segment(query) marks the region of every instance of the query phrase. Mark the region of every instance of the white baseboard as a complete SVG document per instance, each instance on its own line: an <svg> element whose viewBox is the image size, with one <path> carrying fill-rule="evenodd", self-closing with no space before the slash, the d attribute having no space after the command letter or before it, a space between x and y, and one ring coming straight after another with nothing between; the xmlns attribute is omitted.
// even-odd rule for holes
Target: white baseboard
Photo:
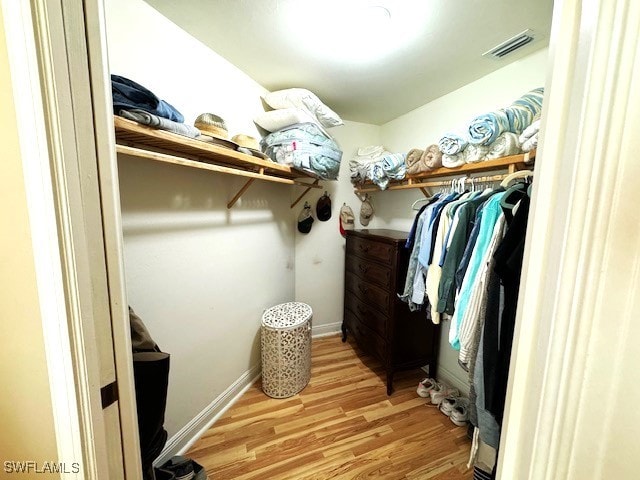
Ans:
<svg viewBox="0 0 640 480"><path fill-rule="evenodd" d="M462 393L467 397L469 393L469 386L468 382L461 379L456 375L448 370L438 365L437 372L437 380L447 384L458 389Z"/></svg>
<svg viewBox="0 0 640 480"><path fill-rule="evenodd" d="M157 459L153 462L156 467L161 465L176 455L181 455L187 452L191 447L231 405L233 405L240 397L254 382L261 375L261 367L259 363L245 373L187 424L168 440L165 447Z"/></svg>
<svg viewBox="0 0 640 480"><path fill-rule="evenodd" d="M341 329L342 323L337 321L336 323L324 324L325 325L312 326L312 338L316 338L333 335L337 333L341 333Z"/></svg>

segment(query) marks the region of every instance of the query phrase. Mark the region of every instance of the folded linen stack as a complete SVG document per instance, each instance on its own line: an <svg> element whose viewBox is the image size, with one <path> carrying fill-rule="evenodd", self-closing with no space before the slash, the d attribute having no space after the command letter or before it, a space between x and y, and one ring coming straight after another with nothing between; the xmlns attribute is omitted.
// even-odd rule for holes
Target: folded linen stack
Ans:
<svg viewBox="0 0 640 480"><path fill-rule="evenodd" d="M389 152L382 146L369 146L359 148L355 156L350 160L351 180L354 184L361 183L366 180L370 180L383 190L387 188L390 180L401 180L405 178L407 171L406 158L406 154L402 153L393 153Z"/></svg>
<svg viewBox="0 0 640 480"><path fill-rule="evenodd" d="M344 124L341 118L314 94L308 90L300 88L292 88L268 93L262 99L266 111L257 115L253 120L263 135L261 143L263 149L275 162L288 164L301 169L310 171L326 179L333 179L337 178L342 152L337 144L326 129Z"/></svg>
<svg viewBox="0 0 640 480"><path fill-rule="evenodd" d="M361 183L368 179L371 179L372 164L380 162L385 155L390 153L381 145L372 145L374 146L359 147L355 156L351 159L349 163L351 175L351 182L355 184L357 183Z"/></svg>
<svg viewBox="0 0 640 480"><path fill-rule="evenodd" d="M197 128L184 124L184 116L174 107L165 101L160 99L152 92L143 86L127 78L111 74L111 83L114 114L153 128L167 131L192 138L197 138L201 134Z"/></svg>
<svg viewBox="0 0 640 480"><path fill-rule="evenodd" d="M540 129L540 119L536 120L528 127L523 131L519 138L523 151L528 152L536 148L537 148L539 131Z"/></svg>

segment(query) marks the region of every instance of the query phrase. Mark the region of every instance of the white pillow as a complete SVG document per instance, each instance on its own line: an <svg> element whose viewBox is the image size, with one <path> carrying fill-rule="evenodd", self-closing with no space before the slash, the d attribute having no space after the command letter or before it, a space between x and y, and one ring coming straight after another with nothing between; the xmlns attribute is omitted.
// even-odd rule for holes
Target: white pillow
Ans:
<svg viewBox="0 0 640 480"><path fill-rule="evenodd" d="M275 109L285 109L293 107L304 110L314 116L321 125L328 128L343 125L343 122L337 113L336 113L327 106L313 93L307 89L297 88L290 88L269 93L264 96L264 101L271 107Z"/></svg>
<svg viewBox="0 0 640 480"><path fill-rule="evenodd" d="M254 122L263 129L269 132L274 132L298 123L314 123L326 134L323 127L318 124L317 120L305 111L295 108L284 108L261 113L254 118Z"/></svg>

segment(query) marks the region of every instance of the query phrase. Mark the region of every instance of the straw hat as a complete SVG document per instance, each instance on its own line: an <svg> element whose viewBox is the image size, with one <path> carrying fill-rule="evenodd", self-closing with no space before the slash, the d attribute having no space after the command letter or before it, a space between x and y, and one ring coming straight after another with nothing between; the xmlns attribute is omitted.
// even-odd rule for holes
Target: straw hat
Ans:
<svg viewBox="0 0 640 480"><path fill-rule="evenodd" d="M238 134L233 136L231 140L237 144L243 149L248 150L251 155L260 157L266 159L270 158L260 150L260 146L258 140L254 137L248 135L242 134Z"/></svg>
<svg viewBox="0 0 640 480"><path fill-rule="evenodd" d="M229 139L229 134L224 120L220 117L211 113L203 113L197 117L193 125L200 130L203 134L222 139L227 140Z"/></svg>

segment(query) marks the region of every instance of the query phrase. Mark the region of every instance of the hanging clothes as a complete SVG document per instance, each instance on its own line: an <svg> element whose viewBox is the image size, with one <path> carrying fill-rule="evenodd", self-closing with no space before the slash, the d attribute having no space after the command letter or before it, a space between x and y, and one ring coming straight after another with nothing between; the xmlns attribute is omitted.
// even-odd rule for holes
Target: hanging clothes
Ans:
<svg viewBox="0 0 640 480"><path fill-rule="evenodd" d="M469 266L467 270L457 299L454 313L451 322L449 334L449 342L456 349L460 350L460 344L459 333L463 315L468 306L475 279L481 265L482 260L490 244L494 228L499 217L502 213L500 205L500 200L505 192L498 192L486 201L483 207L479 212L480 220L477 241L470 259Z"/></svg>

